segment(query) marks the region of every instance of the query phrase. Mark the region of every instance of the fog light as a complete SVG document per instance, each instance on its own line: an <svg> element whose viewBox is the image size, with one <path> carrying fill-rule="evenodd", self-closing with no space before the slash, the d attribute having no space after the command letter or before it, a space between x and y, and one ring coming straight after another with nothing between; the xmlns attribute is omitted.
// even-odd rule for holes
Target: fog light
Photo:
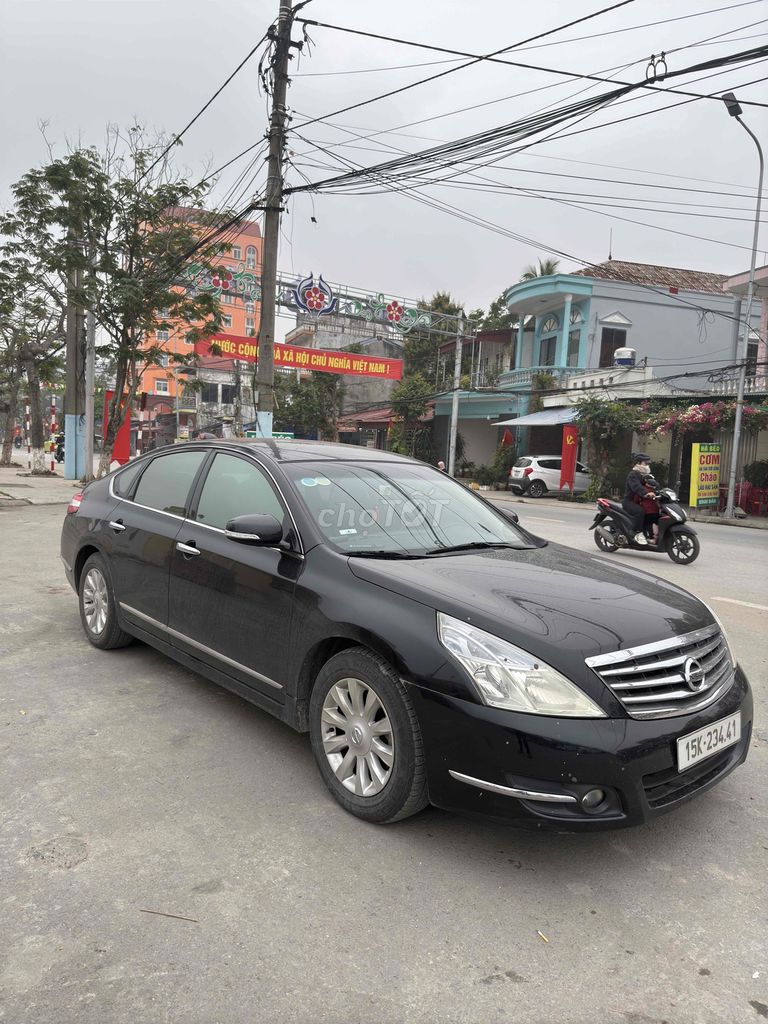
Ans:
<svg viewBox="0 0 768 1024"><path fill-rule="evenodd" d="M581 802L584 809L590 811L595 809L605 800L606 794L602 789L591 789L582 798Z"/></svg>

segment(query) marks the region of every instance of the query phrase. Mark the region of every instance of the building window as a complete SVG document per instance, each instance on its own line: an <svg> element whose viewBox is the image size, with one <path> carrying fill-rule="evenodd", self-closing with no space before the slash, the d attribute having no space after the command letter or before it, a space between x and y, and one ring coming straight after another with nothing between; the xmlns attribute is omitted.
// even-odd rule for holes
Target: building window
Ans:
<svg viewBox="0 0 768 1024"><path fill-rule="evenodd" d="M233 246L232 253L232 257L236 260L242 260L242 251L240 246Z"/></svg>
<svg viewBox="0 0 768 1024"><path fill-rule="evenodd" d="M245 312L248 314L253 314L255 310L254 301L247 301L245 304Z"/></svg>
<svg viewBox="0 0 768 1024"><path fill-rule="evenodd" d="M579 361L580 341L581 331L578 329L569 332L568 340L567 363L567 367L579 367Z"/></svg>
<svg viewBox="0 0 768 1024"><path fill-rule="evenodd" d="M232 384L221 384L221 405L232 404L235 402L236 392L236 385Z"/></svg>
<svg viewBox="0 0 768 1024"><path fill-rule="evenodd" d="M170 316L170 312L168 308L164 308L157 311L159 319L166 319Z"/></svg>
<svg viewBox="0 0 768 1024"><path fill-rule="evenodd" d="M547 317L542 326L540 334L544 335L557 332L559 328L559 323L557 317L553 315Z"/></svg>
<svg viewBox="0 0 768 1024"><path fill-rule="evenodd" d="M583 322L583 317L581 309L578 307L572 307L570 318L570 324L572 325L579 324Z"/></svg>
<svg viewBox="0 0 768 1024"><path fill-rule="evenodd" d="M207 382L203 384L201 395L201 399L203 403L209 403L218 404L218 384Z"/></svg>
<svg viewBox="0 0 768 1024"><path fill-rule="evenodd" d="M223 326L226 328L231 329L232 325L232 319L231 315L223 315Z"/></svg>
<svg viewBox="0 0 768 1024"><path fill-rule="evenodd" d="M539 364L542 366L554 366L555 362L555 356L557 340L556 335L541 339L540 350L540 355Z"/></svg>
<svg viewBox="0 0 768 1024"><path fill-rule="evenodd" d="M224 304L232 304L234 300L232 295L227 292L223 292L221 296L221 302Z"/></svg>
<svg viewBox="0 0 768 1024"><path fill-rule="evenodd" d="M759 347L759 341L750 339L749 338L747 348L747 356L745 373L747 377L753 377L757 376L758 357Z"/></svg>
<svg viewBox="0 0 768 1024"><path fill-rule="evenodd" d="M169 356L164 353L159 355L158 360L158 365L162 367L168 367L169 363Z"/></svg>
<svg viewBox="0 0 768 1024"><path fill-rule="evenodd" d="M246 267L250 269L255 269L256 265L256 250L254 246L249 246L246 251Z"/></svg>
<svg viewBox="0 0 768 1024"><path fill-rule="evenodd" d="M159 378L154 378L154 390L155 394L169 394L169 384L167 379Z"/></svg>
<svg viewBox="0 0 768 1024"><path fill-rule="evenodd" d="M246 332L253 332L255 329L255 319L252 317L246 317Z"/></svg>
<svg viewBox="0 0 768 1024"><path fill-rule="evenodd" d="M169 339L169 331L164 329L156 331L156 337L158 341L167 342Z"/></svg>
<svg viewBox="0 0 768 1024"><path fill-rule="evenodd" d="M614 353L616 349L626 345L627 333L626 329L620 329L608 327L602 327L601 342L599 367L609 367L614 365Z"/></svg>

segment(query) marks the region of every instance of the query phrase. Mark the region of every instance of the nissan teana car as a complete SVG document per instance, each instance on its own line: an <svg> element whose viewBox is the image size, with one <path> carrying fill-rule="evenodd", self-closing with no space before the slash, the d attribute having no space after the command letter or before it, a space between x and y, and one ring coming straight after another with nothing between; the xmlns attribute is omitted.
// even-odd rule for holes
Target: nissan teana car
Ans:
<svg viewBox="0 0 768 1024"><path fill-rule="evenodd" d="M689 593L652 575L540 539L494 506L435 468L391 453L332 443L273 440L213 440L179 445L144 455L74 496L62 527L61 552L68 580L77 593L85 637L98 649L120 648L136 638L249 700L309 737L320 774L339 805L365 821L395 822L431 805L511 822L573 831L626 826L651 819L717 784L747 757L753 711L749 685L712 610Z"/></svg>

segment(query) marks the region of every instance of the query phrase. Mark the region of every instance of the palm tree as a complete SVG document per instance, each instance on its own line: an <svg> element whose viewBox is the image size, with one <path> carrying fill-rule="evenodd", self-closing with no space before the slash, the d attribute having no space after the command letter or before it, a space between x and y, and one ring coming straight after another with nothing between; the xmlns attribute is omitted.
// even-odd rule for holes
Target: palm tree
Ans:
<svg viewBox="0 0 768 1024"><path fill-rule="evenodd" d="M554 275L558 272L559 264L559 260L553 259L549 259L543 260L539 259L537 268L533 265L528 265L525 269L520 279L521 281L525 281L535 279L539 277Z"/></svg>

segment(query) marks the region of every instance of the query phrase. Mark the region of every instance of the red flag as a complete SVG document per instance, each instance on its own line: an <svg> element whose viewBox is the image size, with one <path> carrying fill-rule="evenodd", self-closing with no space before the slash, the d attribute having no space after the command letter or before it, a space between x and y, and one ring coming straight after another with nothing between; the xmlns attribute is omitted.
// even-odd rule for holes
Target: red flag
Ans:
<svg viewBox="0 0 768 1024"><path fill-rule="evenodd" d="M578 428L573 425L564 425L563 430L562 452L560 486L561 491L567 483L572 493L574 488L574 479L578 446Z"/></svg>
<svg viewBox="0 0 768 1024"><path fill-rule="evenodd" d="M112 456L112 461L117 461L120 465L124 465L130 460L130 412L126 416L117 434L114 444ZM109 406L114 394L110 389L105 392L104 417L104 431L103 436L106 438L109 413Z"/></svg>
<svg viewBox="0 0 768 1024"><path fill-rule="evenodd" d="M514 445L514 438L509 428L505 428L505 430L502 439L501 444L505 446L510 446Z"/></svg>

